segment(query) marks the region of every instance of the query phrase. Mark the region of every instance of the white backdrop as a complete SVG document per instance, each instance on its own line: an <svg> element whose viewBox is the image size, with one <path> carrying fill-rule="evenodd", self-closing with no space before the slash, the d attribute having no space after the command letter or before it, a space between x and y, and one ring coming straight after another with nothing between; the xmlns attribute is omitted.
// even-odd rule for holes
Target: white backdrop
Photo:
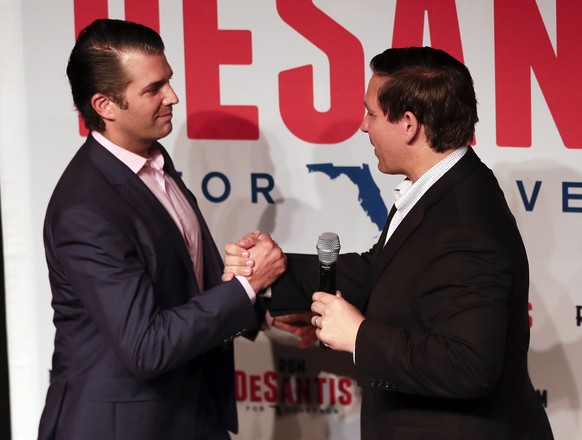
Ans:
<svg viewBox="0 0 582 440"><path fill-rule="evenodd" d="M357 130L364 111L362 103L371 57L393 45L435 45L465 61L474 76L479 105L476 152L497 174L522 231L529 255L532 275L530 369L533 382L543 398L557 439L582 438L581 380L576 366L582 363L581 227L582 203L582 127L578 105L582 100L580 48L582 44L582 3L578 0L312 0L126 0L58 0L0 0L0 160L13 440L34 439L46 392L54 332L47 274L42 244L42 223L47 202L61 172L83 141L64 70L78 27L96 17L129 18L157 28L164 39L174 74L173 85L181 100L174 110L174 132L163 141L197 198L219 246L257 228L270 232L286 252L313 252L318 235L325 230L339 233L343 251L365 251L378 239L381 208L392 204L392 190L401 177L380 175L368 138ZM237 389L241 427L240 439L358 439L359 390L351 379L351 360L339 353L295 349L293 337L266 331L255 343L237 342ZM374 197L370 187L346 175L367 164L384 202ZM308 165L327 164L347 169L337 177L307 170ZM300 79L289 70L311 65ZM360 204L359 197L380 209L375 213Z"/></svg>

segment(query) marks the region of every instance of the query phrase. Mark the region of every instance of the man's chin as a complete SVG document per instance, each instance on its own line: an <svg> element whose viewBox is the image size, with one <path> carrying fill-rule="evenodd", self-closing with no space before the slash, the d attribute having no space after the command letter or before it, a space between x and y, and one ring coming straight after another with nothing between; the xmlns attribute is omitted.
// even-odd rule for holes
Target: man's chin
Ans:
<svg viewBox="0 0 582 440"><path fill-rule="evenodd" d="M168 122L168 123L164 125L164 127L160 130L158 139L164 138L165 137L171 133L173 129L173 126L171 122Z"/></svg>

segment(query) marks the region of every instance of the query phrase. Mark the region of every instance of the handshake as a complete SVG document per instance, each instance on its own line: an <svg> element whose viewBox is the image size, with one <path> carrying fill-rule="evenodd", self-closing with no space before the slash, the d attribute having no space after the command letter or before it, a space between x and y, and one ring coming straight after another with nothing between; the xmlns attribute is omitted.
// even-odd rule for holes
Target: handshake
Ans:
<svg viewBox="0 0 582 440"><path fill-rule="evenodd" d="M364 318L360 312L343 298L340 292L330 293L315 291L312 295L311 311L299 314L292 314L273 318L272 326L281 330L294 334L300 338L299 347L306 347L311 345L318 339L326 346L336 350L354 352L357 333ZM226 282L231 280L236 276L243 276L247 279L254 291L258 293L263 292L273 284L287 269L287 256L269 234L256 231L247 234L236 243L227 243L225 247L225 265L222 280ZM293 292L276 293L272 295L283 294L293 295Z"/></svg>
<svg viewBox="0 0 582 440"><path fill-rule="evenodd" d="M229 281L236 276L245 276L256 293L262 292L272 284L285 272L287 261L287 257L270 235L256 231L247 234L240 240L236 243L228 243L225 247L225 266L222 281Z"/></svg>

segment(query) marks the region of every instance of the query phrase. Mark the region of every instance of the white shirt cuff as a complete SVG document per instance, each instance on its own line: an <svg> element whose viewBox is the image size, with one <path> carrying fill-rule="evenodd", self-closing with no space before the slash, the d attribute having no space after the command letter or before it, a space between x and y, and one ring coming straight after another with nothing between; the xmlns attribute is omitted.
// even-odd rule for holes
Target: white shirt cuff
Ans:
<svg viewBox="0 0 582 440"><path fill-rule="evenodd" d="M241 284L245 290L252 304L254 304L256 300L256 294L250 284L246 277L242 276L236 276L236 278Z"/></svg>

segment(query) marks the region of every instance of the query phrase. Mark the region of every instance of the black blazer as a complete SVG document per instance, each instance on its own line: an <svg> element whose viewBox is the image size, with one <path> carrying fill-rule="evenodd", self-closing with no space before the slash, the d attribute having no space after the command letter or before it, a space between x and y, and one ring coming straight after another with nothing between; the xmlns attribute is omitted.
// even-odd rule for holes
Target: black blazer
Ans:
<svg viewBox="0 0 582 440"><path fill-rule="evenodd" d="M527 256L517 226L495 177L470 148L464 157L429 189L404 219L385 247L386 227L378 242L369 253L340 255L337 265L338 288L347 299L362 310L366 318L358 331L355 354L357 380L363 388L361 419L362 439L455 439L478 440L552 439L552 435L544 409L530 381L527 369L527 354L529 342L528 297L529 280ZM314 256L289 255L287 272L273 288L272 314L295 312L309 308L311 294L317 287L317 262Z"/></svg>
<svg viewBox="0 0 582 440"><path fill-rule="evenodd" d="M237 430L232 343L234 337L258 325L254 309L239 281L221 282L222 260L193 195L187 190L163 147L158 145L165 159L165 169L176 181L190 202L200 222L203 245L205 292L199 292L191 261L182 236L170 216L144 183L132 171L89 136L66 169L54 191L46 213L44 236L56 330L51 381L39 431L39 439L100 439L147 440L192 438L202 429Z"/></svg>

